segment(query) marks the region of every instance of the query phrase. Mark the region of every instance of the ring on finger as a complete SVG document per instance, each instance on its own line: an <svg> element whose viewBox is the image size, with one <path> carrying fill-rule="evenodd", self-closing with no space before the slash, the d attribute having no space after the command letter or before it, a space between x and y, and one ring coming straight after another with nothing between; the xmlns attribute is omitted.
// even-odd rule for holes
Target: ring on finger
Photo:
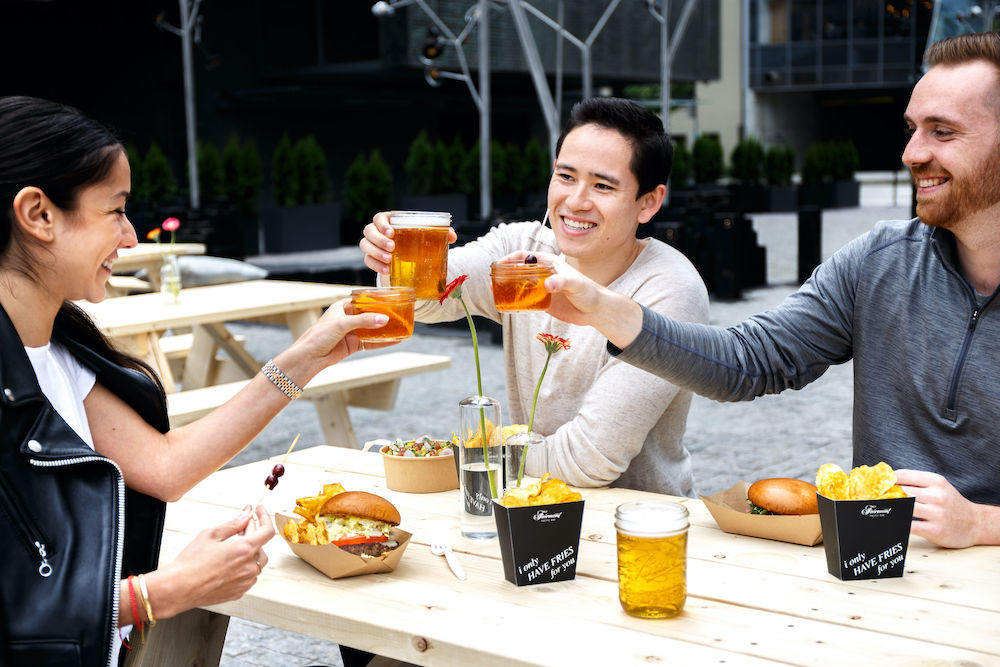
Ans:
<svg viewBox="0 0 1000 667"><path fill-rule="evenodd" d="M258 568L258 571L260 575L262 572L262 566L259 560L255 560L255 563Z"/></svg>
<svg viewBox="0 0 1000 667"><path fill-rule="evenodd" d="M362 340L360 342L360 351L365 351L365 342L366 341Z"/></svg>

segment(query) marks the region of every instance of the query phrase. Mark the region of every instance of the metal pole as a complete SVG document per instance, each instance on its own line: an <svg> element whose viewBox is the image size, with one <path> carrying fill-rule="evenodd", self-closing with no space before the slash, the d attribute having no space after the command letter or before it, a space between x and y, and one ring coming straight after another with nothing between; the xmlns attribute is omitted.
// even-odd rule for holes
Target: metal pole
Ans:
<svg viewBox="0 0 1000 667"><path fill-rule="evenodd" d="M480 174L481 184L480 207L480 220L488 220L492 212L491 184L490 115L491 101L490 82L489 33L490 29L489 14L490 10L488 0L479 0L479 82L480 110Z"/></svg>
<svg viewBox="0 0 1000 667"><path fill-rule="evenodd" d="M669 133L670 126L669 121L671 98L670 85L671 69L669 26L668 20L669 14L669 0L662 0L661 7L662 14L660 22L660 54L661 76L661 113L665 131Z"/></svg>
<svg viewBox="0 0 1000 667"><path fill-rule="evenodd" d="M192 36L193 25L197 15L199 0L195 2L193 11L189 12L188 0L179 0L182 48L183 76L185 99L186 137L189 171L190 206L192 210L200 210L200 196L196 146L195 90L193 73Z"/></svg>
<svg viewBox="0 0 1000 667"><path fill-rule="evenodd" d="M584 79L583 86L583 94L584 100L593 96L592 65L592 45L620 3L620 0L613 0L608 5L589 35L585 41L586 47L584 51L583 72Z"/></svg>
<svg viewBox="0 0 1000 667"><path fill-rule="evenodd" d="M527 61L538 99L542 107L543 114L549 133L550 139L549 143L550 153L554 155L555 144L559 134L557 114L552 96L549 90L540 58L535 41L520 1L514 1L509 6L523 52Z"/></svg>
<svg viewBox="0 0 1000 667"><path fill-rule="evenodd" d="M558 30L556 33L556 50L555 59L556 63L555 84L556 95L555 104L557 116L561 117L563 90L563 62L564 40L562 33ZM564 0L558 0L556 18L557 22L560 26L564 24Z"/></svg>

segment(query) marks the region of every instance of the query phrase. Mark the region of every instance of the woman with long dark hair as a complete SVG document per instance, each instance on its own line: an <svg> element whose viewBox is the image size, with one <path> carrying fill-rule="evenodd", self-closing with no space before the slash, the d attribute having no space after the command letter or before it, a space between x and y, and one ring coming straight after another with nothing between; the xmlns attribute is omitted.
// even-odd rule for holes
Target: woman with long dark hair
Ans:
<svg viewBox="0 0 1000 667"><path fill-rule="evenodd" d="M172 562L156 569L166 502L177 498L244 448L317 372L361 348L351 330L384 325L386 316L371 314L349 316L336 304L228 403L197 422L170 431L162 385L148 365L117 350L72 301L101 301L118 250L136 245L136 235L124 211L130 188L130 170L123 146L111 131L73 108L29 97L0 97L0 441L0 665L117 665L123 627L148 624L189 609L239 598L254 582L268 561L262 547L273 535L272 521L263 508L246 508L238 518L200 533Z"/></svg>

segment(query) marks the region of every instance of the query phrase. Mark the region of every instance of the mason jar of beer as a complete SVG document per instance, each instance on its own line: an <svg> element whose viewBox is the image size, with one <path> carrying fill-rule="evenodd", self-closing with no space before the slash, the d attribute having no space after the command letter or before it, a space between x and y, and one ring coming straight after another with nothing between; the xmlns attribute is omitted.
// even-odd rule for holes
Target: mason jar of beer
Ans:
<svg viewBox="0 0 1000 667"><path fill-rule="evenodd" d="M629 615L645 618L669 618L681 613L686 599L686 556L687 534L689 525L687 508L678 503L637 501L623 504L616 509L615 520L617 543L619 594L621 606Z"/></svg>
<svg viewBox="0 0 1000 667"><path fill-rule="evenodd" d="M390 224L394 231L393 241L395 245L390 262L390 285L397 287L413 287L417 299L436 300L444 293L447 279L447 261L451 214L446 212L392 211L389 215Z"/></svg>
<svg viewBox="0 0 1000 667"><path fill-rule="evenodd" d="M414 289L407 287L369 287L352 290L350 300L345 307L345 312L350 315L360 314L372 312L386 315L390 319L383 327L371 329L362 328L353 330L358 339L364 342L389 342L400 341L412 336L414 325Z"/></svg>
<svg viewBox="0 0 1000 667"><path fill-rule="evenodd" d="M491 264L491 277L495 308L501 312L545 310L551 305L551 294L544 288L544 280L554 273L552 266L547 263L536 261L531 263L523 262L495 262Z"/></svg>

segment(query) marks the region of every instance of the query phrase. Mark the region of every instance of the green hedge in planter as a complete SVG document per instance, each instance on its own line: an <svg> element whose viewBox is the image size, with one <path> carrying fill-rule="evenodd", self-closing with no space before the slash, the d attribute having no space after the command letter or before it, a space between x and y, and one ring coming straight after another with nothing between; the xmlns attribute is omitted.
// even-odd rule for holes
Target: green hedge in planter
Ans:
<svg viewBox="0 0 1000 667"><path fill-rule="evenodd" d="M802 172L802 184L811 185L826 182L852 180L859 164L859 158L855 146L851 140L844 141L827 141L809 146L804 156Z"/></svg>
<svg viewBox="0 0 1000 667"><path fill-rule="evenodd" d="M215 145L207 142L199 141L196 147L196 157L198 168L198 180L201 196L205 198L217 198L222 196L224 192L223 184L224 180L223 164L221 155Z"/></svg>
<svg viewBox="0 0 1000 667"><path fill-rule="evenodd" d="M693 172L693 159L691 153L686 146L686 142L682 139L674 143L673 159L669 182L671 190L681 190L689 188Z"/></svg>
<svg viewBox="0 0 1000 667"><path fill-rule="evenodd" d="M288 135L284 134L276 146L272 160L272 188L274 197L278 205L289 207L297 205L299 201L299 191L300 187L292 143Z"/></svg>
<svg viewBox="0 0 1000 667"><path fill-rule="evenodd" d="M177 183L169 162L157 143L155 141L150 145L143 162L143 180L145 184L145 194L148 199L155 202L164 202L173 197L177 191Z"/></svg>
<svg viewBox="0 0 1000 667"><path fill-rule="evenodd" d="M293 155L299 178L298 204L305 205L325 202L330 200L330 189L326 155L313 135L309 134L296 142L293 148Z"/></svg>
<svg viewBox="0 0 1000 667"><path fill-rule="evenodd" d="M240 213L254 213L257 207L257 196L261 185L262 171L260 155L255 141L251 138L241 144L237 136L233 134L224 148L222 155L224 193Z"/></svg>
<svg viewBox="0 0 1000 667"><path fill-rule="evenodd" d="M276 147L272 160L272 186L274 197L280 206L291 207L329 201L330 186L325 153L312 134L299 139L293 144L288 135L284 134Z"/></svg>
<svg viewBox="0 0 1000 667"><path fill-rule="evenodd" d="M697 184L713 184L723 176L724 170L723 148L718 136L702 134L695 140L692 152L694 177Z"/></svg>
<svg viewBox="0 0 1000 667"><path fill-rule="evenodd" d="M764 151L760 142L756 138L749 137L740 141L732 151L730 160L731 168L731 175L739 184L747 186L760 184L763 175L762 170L764 159Z"/></svg>
<svg viewBox="0 0 1000 667"><path fill-rule="evenodd" d="M130 166L131 176L131 189L130 198L134 201L144 201L148 199L144 175L144 166L142 158L137 148L134 144L130 143L126 145L126 154Z"/></svg>
<svg viewBox="0 0 1000 667"><path fill-rule="evenodd" d="M344 191L343 198L345 211L349 221L363 225L375 212L390 210L392 206L392 175L379 150L374 148L367 159L364 152L358 154L346 171L344 177Z"/></svg>
<svg viewBox="0 0 1000 667"><path fill-rule="evenodd" d="M547 188L552 176L553 169L548 152L536 138L530 138L524 147L523 154L524 167L523 174L523 190L528 193L544 192Z"/></svg>
<svg viewBox="0 0 1000 667"><path fill-rule="evenodd" d="M768 186L775 187L791 187L795 166L795 152L790 146L770 146L764 154L764 177Z"/></svg>
<svg viewBox="0 0 1000 667"><path fill-rule="evenodd" d="M421 130L411 143L404 167L409 193L417 195L426 195L432 192L436 168L434 147L430 141L426 130Z"/></svg>

